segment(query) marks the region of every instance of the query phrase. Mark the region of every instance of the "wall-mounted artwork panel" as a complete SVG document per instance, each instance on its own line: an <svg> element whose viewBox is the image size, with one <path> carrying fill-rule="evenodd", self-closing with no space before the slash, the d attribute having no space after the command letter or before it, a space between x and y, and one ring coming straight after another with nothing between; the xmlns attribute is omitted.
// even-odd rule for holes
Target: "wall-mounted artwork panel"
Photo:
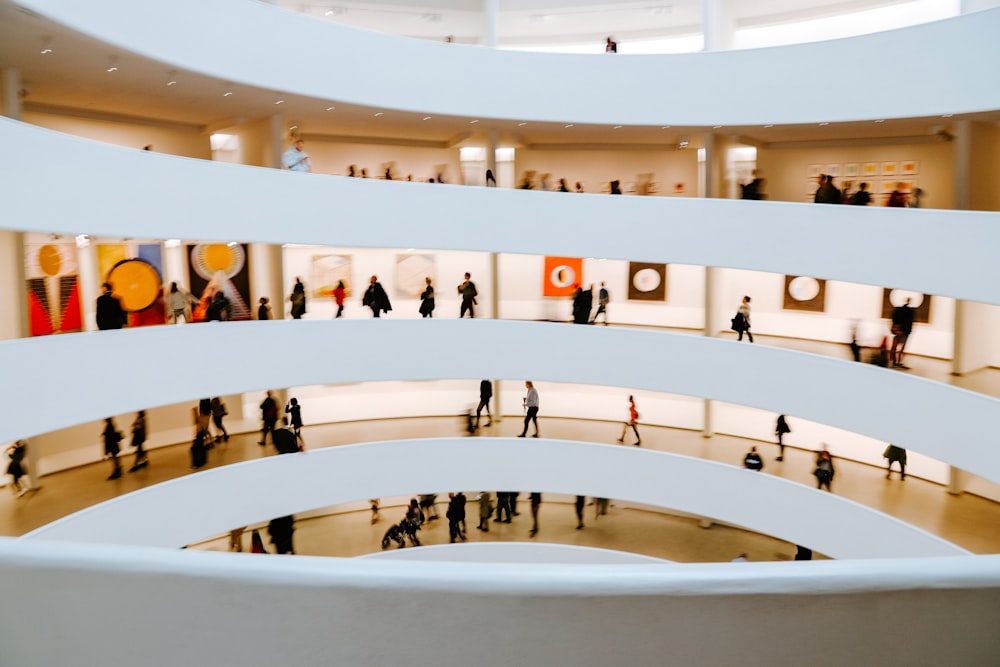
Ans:
<svg viewBox="0 0 1000 667"><path fill-rule="evenodd" d="M193 313L194 322L205 321L208 306L217 291L223 291L231 303L232 309L231 320L251 320L251 312L249 307L250 283L248 248L246 244L204 243L187 245L190 292L201 300Z"/></svg>
<svg viewBox="0 0 1000 667"><path fill-rule="evenodd" d="M660 263L629 262L628 301L666 301L666 289L667 265Z"/></svg>
<svg viewBox="0 0 1000 667"><path fill-rule="evenodd" d="M804 276L795 276L785 275L784 286L783 309L823 313L825 309L826 280Z"/></svg>
<svg viewBox="0 0 1000 667"><path fill-rule="evenodd" d="M29 335L36 336L79 331L83 328L79 286L79 270L75 239L57 239L41 234L25 234L24 253L27 308Z"/></svg>
<svg viewBox="0 0 1000 667"><path fill-rule="evenodd" d="M573 296L574 286L583 284L583 258L555 257L546 256L544 262L543 283L542 296L551 297L562 297Z"/></svg>

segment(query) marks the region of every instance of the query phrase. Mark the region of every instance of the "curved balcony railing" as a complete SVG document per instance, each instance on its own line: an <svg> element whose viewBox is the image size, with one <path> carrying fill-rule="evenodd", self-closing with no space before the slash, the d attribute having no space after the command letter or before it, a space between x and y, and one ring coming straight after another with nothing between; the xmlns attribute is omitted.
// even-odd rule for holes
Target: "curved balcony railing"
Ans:
<svg viewBox="0 0 1000 667"><path fill-rule="evenodd" d="M655 126L668 124L703 127L850 121L989 111L1000 108L1000 90L983 84L995 78L994 64L1000 60L1000 10L992 10L898 30L826 42L740 51L656 56L602 56L525 53L429 42L358 30L243 0L182 0L151 5L120 0L19 0L19 4L77 31L142 56L225 80L323 99L386 108L477 118ZM888 58L906 57L888 76L855 76L848 85L832 85L830 72L865 73ZM239 30L218 29L238 24Z"/></svg>

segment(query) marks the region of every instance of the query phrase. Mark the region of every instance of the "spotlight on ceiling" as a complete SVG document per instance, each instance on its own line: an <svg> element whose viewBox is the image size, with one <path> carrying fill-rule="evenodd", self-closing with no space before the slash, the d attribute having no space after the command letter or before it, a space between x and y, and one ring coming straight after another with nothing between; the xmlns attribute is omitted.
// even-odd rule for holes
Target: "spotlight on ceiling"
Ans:
<svg viewBox="0 0 1000 667"><path fill-rule="evenodd" d="M52 42L52 37L45 37L42 42L40 54L45 55L53 53Z"/></svg>
<svg viewBox="0 0 1000 667"><path fill-rule="evenodd" d="M114 56L109 58L109 63L107 69L106 67L106 72L111 73L117 72L119 68L118 65L118 58Z"/></svg>

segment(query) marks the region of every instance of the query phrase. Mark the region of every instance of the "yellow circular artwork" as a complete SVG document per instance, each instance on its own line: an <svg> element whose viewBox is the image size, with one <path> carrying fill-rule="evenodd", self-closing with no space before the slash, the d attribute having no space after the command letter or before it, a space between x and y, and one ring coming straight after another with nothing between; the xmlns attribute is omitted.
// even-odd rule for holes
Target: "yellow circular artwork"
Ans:
<svg viewBox="0 0 1000 667"><path fill-rule="evenodd" d="M117 263L108 274L108 282L112 285L114 294L120 298L123 309L127 312L136 312L144 310L156 302L160 292L161 286L160 276L154 267L145 261L138 259L129 259Z"/></svg>
<svg viewBox="0 0 1000 667"><path fill-rule="evenodd" d="M62 258L59 250L55 245L47 244L41 247L38 252L38 264L41 269L47 276L57 276L61 268Z"/></svg>

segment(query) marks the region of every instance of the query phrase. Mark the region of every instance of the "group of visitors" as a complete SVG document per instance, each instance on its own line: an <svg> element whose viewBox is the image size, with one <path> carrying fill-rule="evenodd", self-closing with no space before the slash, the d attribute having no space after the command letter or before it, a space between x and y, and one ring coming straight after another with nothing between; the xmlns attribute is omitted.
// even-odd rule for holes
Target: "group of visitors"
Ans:
<svg viewBox="0 0 1000 667"><path fill-rule="evenodd" d="M107 480L115 480L122 477L122 469L119 457L121 450L120 444L125 437L118 429L112 417L107 417L101 436L104 444L104 455L112 464L112 471ZM144 447L147 437L147 427L145 411L139 410L136 414L131 426L131 445L135 450L135 458L128 472L135 472L149 466L148 455Z"/></svg>
<svg viewBox="0 0 1000 667"><path fill-rule="evenodd" d="M844 190L838 189L834 183L835 176L828 174L821 174L817 177L818 187L814 195L814 202L828 204L844 204L866 206L872 203L873 199L867 182L861 182L857 191L853 193L848 192L852 183L847 182ZM885 205L889 207L910 208L921 208L924 191L920 188L916 188L909 194L896 188L890 194Z"/></svg>
<svg viewBox="0 0 1000 667"><path fill-rule="evenodd" d="M578 283L574 287L574 293L572 297L572 312L573 322L577 324L595 324L598 317L602 314L604 315L604 326L608 325L608 317L607 308L610 302L610 293L602 280L598 293L598 306L592 317L594 293L594 286L584 289Z"/></svg>

